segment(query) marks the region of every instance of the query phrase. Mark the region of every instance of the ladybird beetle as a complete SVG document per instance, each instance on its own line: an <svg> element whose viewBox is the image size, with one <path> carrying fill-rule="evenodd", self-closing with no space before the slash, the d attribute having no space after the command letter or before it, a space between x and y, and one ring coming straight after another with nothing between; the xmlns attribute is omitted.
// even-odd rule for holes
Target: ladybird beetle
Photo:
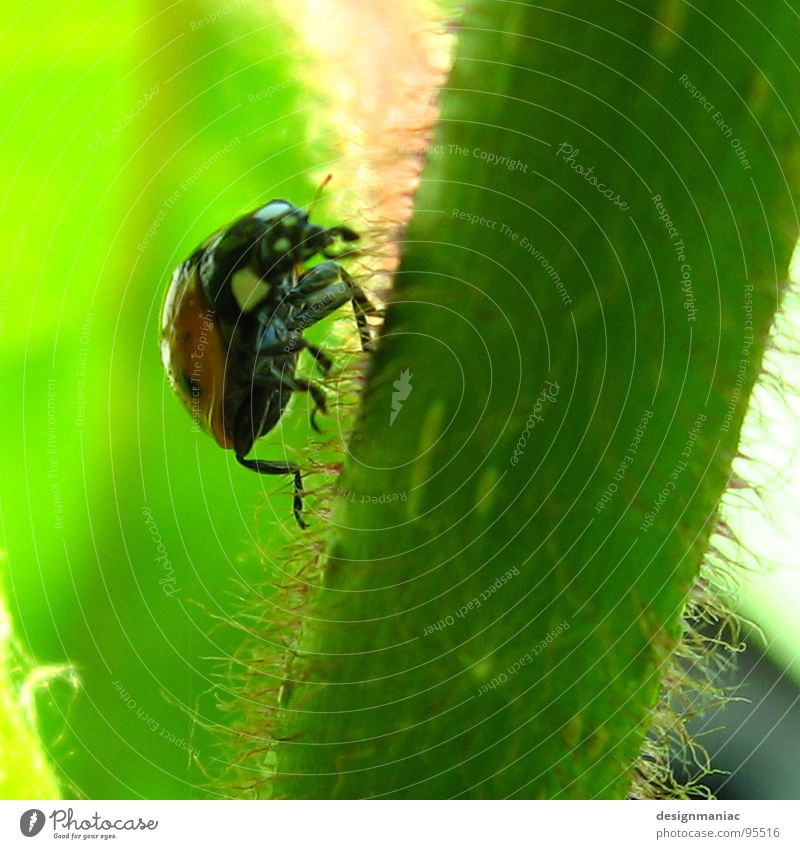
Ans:
<svg viewBox="0 0 800 849"><path fill-rule="evenodd" d="M293 392L309 392L314 404L310 423L318 431L313 414L326 411L325 396L320 386L295 374L299 351L307 349L324 375L333 367L329 356L305 339L301 332L348 302L352 304L363 350L369 350L370 336L367 314L374 311L364 292L336 260L354 251L333 252L335 244L356 242L359 235L346 226L323 227L310 222L308 213L279 198L245 215L210 236L188 259L175 269L163 305L161 321L161 355L172 386L199 426L211 434L222 448L234 450L238 463L261 474L294 476L294 516L302 529L302 477L297 464L246 458L256 440L276 426ZM318 254L328 260L308 268L305 263Z"/></svg>

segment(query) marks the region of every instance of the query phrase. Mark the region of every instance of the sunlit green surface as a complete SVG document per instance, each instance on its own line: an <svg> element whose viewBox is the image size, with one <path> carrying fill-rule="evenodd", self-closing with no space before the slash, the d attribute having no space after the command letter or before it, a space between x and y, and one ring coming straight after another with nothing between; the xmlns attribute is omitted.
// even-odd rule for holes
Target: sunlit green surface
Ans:
<svg viewBox="0 0 800 849"><path fill-rule="evenodd" d="M225 615L239 608L237 581L258 583L270 564L258 565L258 545L268 554L278 545L272 511L291 528L286 487L246 475L206 437L192 432L190 420L166 388L156 349L158 310L168 273L211 229L273 195L308 201L324 157L324 139L312 147L304 141L311 101L299 82L303 58L285 24L254 12L257 4L231 3L213 20L212 6L198 2L105 5L84 0L65 9L27 6L2 35L3 161L5 178L0 209L4 256L0 266L0 341L5 369L5 411L0 432L6 451L0 515L3 581L20 639L37 665L72 663L81 683L77 689L68 677L52 679L37 699L45 745L62 769L66 795L191 797L205 794L209 773L227 772L218 726L231 722L218 703L230 700L218 675L241 634L225 623ZM797 573L775 573L744 594L743 610L761 623L775 657L797 669ZM797 474L767 512L772 524L796 535ZM760 531L769 557L795 566L799 542L769 539ZM299 445L303 417L288 428ZM262 507L258 540L253 537L254 513Z"/></svg>
<svg viewBox="0 0 800 849"><path fill-rule="evenodd" d="M0 597L0 799L44 799L56 797L59 793L53 773L53 769L44 755L36 735L35 719L29 709L34 691L57 676L68 676L68 669L29 669L21 657L14 640L11 624L2 599Z"/></svg>
<svg viewBox="0 0 800 849"><path fill-rule="evenodd" d="M727 517L739 536L741 547L730 547L731 555L751 570L739 575L738 607L742 614L757 625L761 632L752 637L765 648L779 666L787 669L795 680L800 684L800 623L797 614L800 601L800 525L797 512L800 501L800 409L800 300L796 290L787 300L786 307L777 324L773 351L767 354L766 367L772 378L764 381L755 390L742 441L742 451L755 461L737 460L736 468L741 477L755 485L755 490L742 492L728 499ZM800 281L800 253L796 249L791 272L793 281Z"/></svg>

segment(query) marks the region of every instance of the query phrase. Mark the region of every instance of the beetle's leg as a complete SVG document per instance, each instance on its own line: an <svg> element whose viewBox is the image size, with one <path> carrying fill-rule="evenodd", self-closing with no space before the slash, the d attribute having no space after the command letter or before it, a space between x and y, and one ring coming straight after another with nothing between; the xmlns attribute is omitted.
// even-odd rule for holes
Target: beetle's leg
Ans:
<svg viewBox="0 0 800 849"><path fill-rule="evenodd" d="M308 342L296 331L286 331L286 335L279 335L273 332L264 332L258 344L258 353L267 356L280 356L295 353L303 349L308 350L323 374L327 376L334 364L324 351Z"/></svg>
<svg viewBox="0 0 800 849"><path fill-rule="evenodd" d="M274 365L269 372L271 380L279 385L279 387L287 392L308 392L315 404L310 417L311 425L317 433L322 433L317 424L315 417L318 411L328 413L328 404L324 393L317 384L291 374L284 370L279 371Z"/></svg>
<svg viewBox="0 0 800 849"><path fill-rule="evenodd" d="M366 317L374 308L362 290L349 274L341 266L334 262L326 262L314 267L301 276L289 296L290 300L298 304L300 310L292 316L288 326L290 330L301 330L321 320L338 309L348 301L352 302L356 321L363 350L369 350L371 342L370 330Z"/></svg>
<svg viewBox="0 0 800 849"><path fill-rule="evenodd" d="M314 358L316 363L324 375L328 375L333 367L333 363L329 357L319 348L309 343L301 337L302 341L302 347L309 351Z"/></svg>
<svg viewBox="0 0 800 849"><path fill-rule="evenodd" d="M316 423L315 416L318 410L327 414L327 406L325 394L320 387L312 382L293 376L273 372L280 382L283 388L292 391L308 392L311 396L315 404L315 408L310 415L310 422L313 429L318 433L322 432Z"/></svg>
<svg viewBox="0 0 800 849"><path fill-rule="evenodd" d="M325 235L349 243L356 241L360 238L356 232L345 226L342 225L329 228L325 231ZM335 259L345 257L350 257L362 253L358 248L348 248L338 251L332 251L330 247L326 247L321 251L322 255L329 259Z"/></svg>
<svg viewBox="0 0 800 849"><path fill-rule="evenodd" d="M347 284L342 275L342 266L335 262L329 261L314 266L299 277L287 295L287 300L298 306L310 306L318 303L321 308L327 308L325 315L347 302L350 296L347 292ZM335 301L336 307L330 306Z"/></svg>
<svg viewBox="0 0 800 849"><path fill-rule="evenodd" d="M237 452L236 458L239 463L245 467L261 474L272 475L293 475L294 482L293 512L298 525L304 530L308 527L301 516L303 507L302 497L303 493L302 486L302 479L299 467L291 463L279 462L256 459L247 459Z"/></svg>
<svg viewBox="0 0 800 849"><path fill-rule="evenodd" d="M368 314L375 312L375 309L361 288L355 282L351 276L342 268L341 273L351 292L351 299L363 351L371 350L372 344L372 339L367 319Z"/></svg>
<svg viewBox="0 0 800 849"><path fill-rule="evenodd" d="M233 445L237 461L243 466L260 474L275 475L292 475L294 480L293 512L298 525L304 530L307 526L301 516L303 505L302 477L299 466L293 463L246 458L256 440L277 424L291 390L283 375L287 370L290 376L293 368L293 357L289 365L284 358L280 368L273 363L267 373L255 373L249 395L233 410L231 418Z"/></svg>

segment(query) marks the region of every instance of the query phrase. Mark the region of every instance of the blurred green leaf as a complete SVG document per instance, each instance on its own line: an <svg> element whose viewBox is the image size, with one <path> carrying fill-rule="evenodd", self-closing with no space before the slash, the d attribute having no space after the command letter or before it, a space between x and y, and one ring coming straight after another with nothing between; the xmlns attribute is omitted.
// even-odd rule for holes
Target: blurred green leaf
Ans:
<svg viewBox="0 0 800 849"><path fill-rule="evenodd" d="M83 0L65 9L28 6L4 33L2 93L7 112L0 155L7 177L0 209L0 231L6 246L0 303L6 405L0 433L5 450L1 545L9 557L5 586L17 633L36 664L73 664L81 687L53 685L40 707L43 744L58 766L68 796L173 798L207 796L213 775L227 772L231 716L221 705L236 699L222 675L241 644L242 586L262 585L275 552L293 531L290 492L284 481L266 481L243 471L204 434L193 433L191 420L167 387L157 345L160 304L172 269L213 229L275 195L307 201L315 190L306 118L314 105L295 70L304 57L289 27L262 4L216 4L187 0L178 4L134 3L111 9L93 0ZM270 444L299 449L307 417L299 408ZM255 530L257 514L269 519Z"/></svg>
<svg viewBox="0 0 800 849"><path fill-rule="evenodd" d="M24 669L18 652L14 650L11 623L0 595L0 799L57 799L60 795L53 772L45 757L35 730L30 725L32 704L28 704L27 715L21 697L25 676L29 681L36 673ZM29 687L29 697L33 688Z"/></svg>

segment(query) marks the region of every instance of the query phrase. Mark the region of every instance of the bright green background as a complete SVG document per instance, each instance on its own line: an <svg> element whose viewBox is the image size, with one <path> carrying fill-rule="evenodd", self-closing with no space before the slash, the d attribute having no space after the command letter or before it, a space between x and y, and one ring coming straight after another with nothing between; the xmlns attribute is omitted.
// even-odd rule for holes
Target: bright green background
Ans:
<svg viewBox="0 0 800 849"><path fill-rule="evenodd" d="M76 689L62 676L40 690L37 702L45 745L62 769L68 793L94 797L203 797L208 778L186 752L192 745L210 774L226 774L227 751L218 745L233 718L219 704L234 701L219 676L242 636L225 618L240 609L241 583L261 585L279 540L272 512L291 530L290 495L286 483L245 473L205 435L192 432L191 420L166 387L157 346L159 308L171 269L217 226L276 195L307 204L320 173L305 173L310 163L325 169L325 141L303 142L314 99L299 83L304 58L286 24L246 3L217 5L217 21L206 17L214 7L197 2L105 4L83 0L63 11L48 4L27 7L2 36L3 172L0 230L4 251L0 300L5 414L0 421L5 461L2 492L2 578L23 647L36 664L72 663L80 683ZM149 507L175 573L177 595L168 598L159 582L166 574L143 513ZM261 448L262 457L281 445L280 433ZM184 747L160 738L161 731L186 741ZM298 434L307 432L300 412L293 419ZM254 516L262 508L256 539Z"/></svg>
<svg viewBox="0 0 800 849"><path fill-rule="evenodd" d="M242 585L265 585L282 535L272 513L292 532L287 485L247 474L192 425L166 386L156 345L159 306L170 271L210 230L275 195L306 204L326 166L328 138L305 141L319 104L304 83L307 59L287 24L255 3L208 4L186 0L173 5L129 1L115 6L81 0L65 10L45 3L27 7L0 35L3 185L0 203L0 322L5 414L0 420L5 465L0 492L0 574L23 648L36 665L72 664L77 675L52 678L36 699L44 743L62 771L67 793L97 798L136 797L189 798L206 795L210 780L227 774L226 730L234 718L222 705L237 701L220 676L243 638L225 617L241 611ZM777 591L747 592L746 613L763 620L773 653L788 666L796 657L797 635L781 617L796 605L780 582ZM165 575L142 510L151 511L176 576L177 596L169 598L158 583ZM299 410L282 433L264 441L279 448L284 437L299 448L307 429ZM161 739L161 730L195 747L203 768L182 747Z"/></svg>

